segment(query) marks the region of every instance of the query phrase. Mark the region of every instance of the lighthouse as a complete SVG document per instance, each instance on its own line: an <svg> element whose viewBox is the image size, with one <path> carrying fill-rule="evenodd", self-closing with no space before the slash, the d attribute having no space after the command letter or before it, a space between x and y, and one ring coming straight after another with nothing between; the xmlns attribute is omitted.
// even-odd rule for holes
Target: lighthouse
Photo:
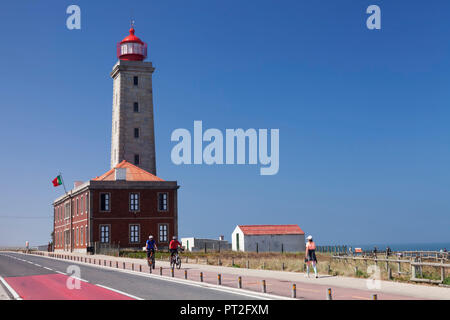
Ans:
<svg viewBox="0 0 450 320"><path fill-rule="evenodd" d="M135 35L135 30L133 25L129 31L129 35L117 44L117 62L114 66L111 75L113 82L112 134L111 143L111 169L124 160L156 175L156 165L153 106L152 75L155 69L150 62L146 62L147 54L147 44Z"/></svg>

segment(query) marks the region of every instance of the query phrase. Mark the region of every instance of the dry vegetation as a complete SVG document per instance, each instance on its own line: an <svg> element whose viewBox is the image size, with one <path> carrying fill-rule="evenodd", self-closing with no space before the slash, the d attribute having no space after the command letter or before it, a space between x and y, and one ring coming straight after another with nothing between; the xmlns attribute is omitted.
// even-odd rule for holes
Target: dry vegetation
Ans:
<svg viewBox="0 0 450 320"><path fill-rule="evenodd" d="M247 268L247 262L251 269L281 270L295 272L305 272L304 253L272 253L240 252L225 251L223 252L183 252L181 256L184 262L195 263L199 264L218 265L240 268ZM322 274L339 275L344 276L366 278L371 276L368 270L369 266L376 264L372 261L367 261L348 259L332 259L330 254L324 253L316 253L318 261L318 272ZM410 267L409 263L400 263L400 273L399 274L398 263L389 263L394 281L408 282L410 278ZM428 267L423 267L422 272L422 277L429 279L440 279L440 272L438 268ZM129 251L125 250L120 252L121 256L137 258L145 258L145 252L140 251ZM378 262L377 265L380 271L381 279L386 280L388 277L387 270L387 266L385 262ZM156 259L168 259L168 252L157 252ZM450 283L450 277L448 277L445 282Z"/></svg>

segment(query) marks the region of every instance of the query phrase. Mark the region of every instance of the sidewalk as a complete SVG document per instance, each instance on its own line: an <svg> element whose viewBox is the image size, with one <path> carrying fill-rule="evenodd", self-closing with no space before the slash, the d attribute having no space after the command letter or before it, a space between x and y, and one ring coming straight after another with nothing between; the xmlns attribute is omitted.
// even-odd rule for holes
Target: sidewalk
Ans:
<svg viewBox="0 0 450 320"><path fill-rule="evenodd" d="M3 300L11 300L11 298L10 298L2 284L0 284L0 301Z"/></svg>
<svg viewBox="0 0 450 320"><path fill-rule="evenodd" d="M334 299L372 299L372 295L376 294L378 299L390 300L401 299L450 299L450 288L385 281L379 281L380 289L369 289L367 279L323 275L319 275L319 279L314 278L313 272L308 279L303 273L237 268L187 263L183 263L180 270L174 269L174 277L184 279L186 269L187 279L200 282L200 273L203 272L203 282L217 284L218 274L221 274L222 286L236 288L238 284L238 276L242 277L242 288L254 291L261 292L263 279L266 283L266 292L272 294L288 297L292 295L292 285L296 283L296 297L307 299L325 299L328 287L332 289ZM75 253L63 254L67 258L79 261L144 272L150 273L146 260L102 255L90 255ZM164 276L172 276L168 261L156 261L156 268L153 273L159 275L161 271ZM47 251L43 254L48 255Z"/></svg>

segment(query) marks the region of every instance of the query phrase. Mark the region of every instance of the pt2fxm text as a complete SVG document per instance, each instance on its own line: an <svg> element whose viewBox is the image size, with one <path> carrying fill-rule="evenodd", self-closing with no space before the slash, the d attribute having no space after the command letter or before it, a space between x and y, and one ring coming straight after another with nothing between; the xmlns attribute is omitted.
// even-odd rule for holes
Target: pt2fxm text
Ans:
<svg viewBox="0 0 450 320"><path fill-rule="evenodd" d="M224 308L224 314L227 315L268 315L269 313L269 306L267 305L225 305Z"/></svg>

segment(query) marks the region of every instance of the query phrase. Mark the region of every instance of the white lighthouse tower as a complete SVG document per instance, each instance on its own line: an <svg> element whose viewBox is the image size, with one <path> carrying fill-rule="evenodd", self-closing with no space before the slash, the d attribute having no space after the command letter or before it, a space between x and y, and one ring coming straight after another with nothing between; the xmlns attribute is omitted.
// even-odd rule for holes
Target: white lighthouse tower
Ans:
<svg viewBox="0 0 450 320"><path fill-rule="evenodd" d="M112 136L111 143L111 169L123 160L127 161L151 173L156 175L156 164L153 107L152 76L155 69L150 62L144 62L147 56L147 44L140 40L135 34L134 26L132 26L127 37L117 44L117 52L118 62L114 65L111 75L113 82Z"/></svg>

